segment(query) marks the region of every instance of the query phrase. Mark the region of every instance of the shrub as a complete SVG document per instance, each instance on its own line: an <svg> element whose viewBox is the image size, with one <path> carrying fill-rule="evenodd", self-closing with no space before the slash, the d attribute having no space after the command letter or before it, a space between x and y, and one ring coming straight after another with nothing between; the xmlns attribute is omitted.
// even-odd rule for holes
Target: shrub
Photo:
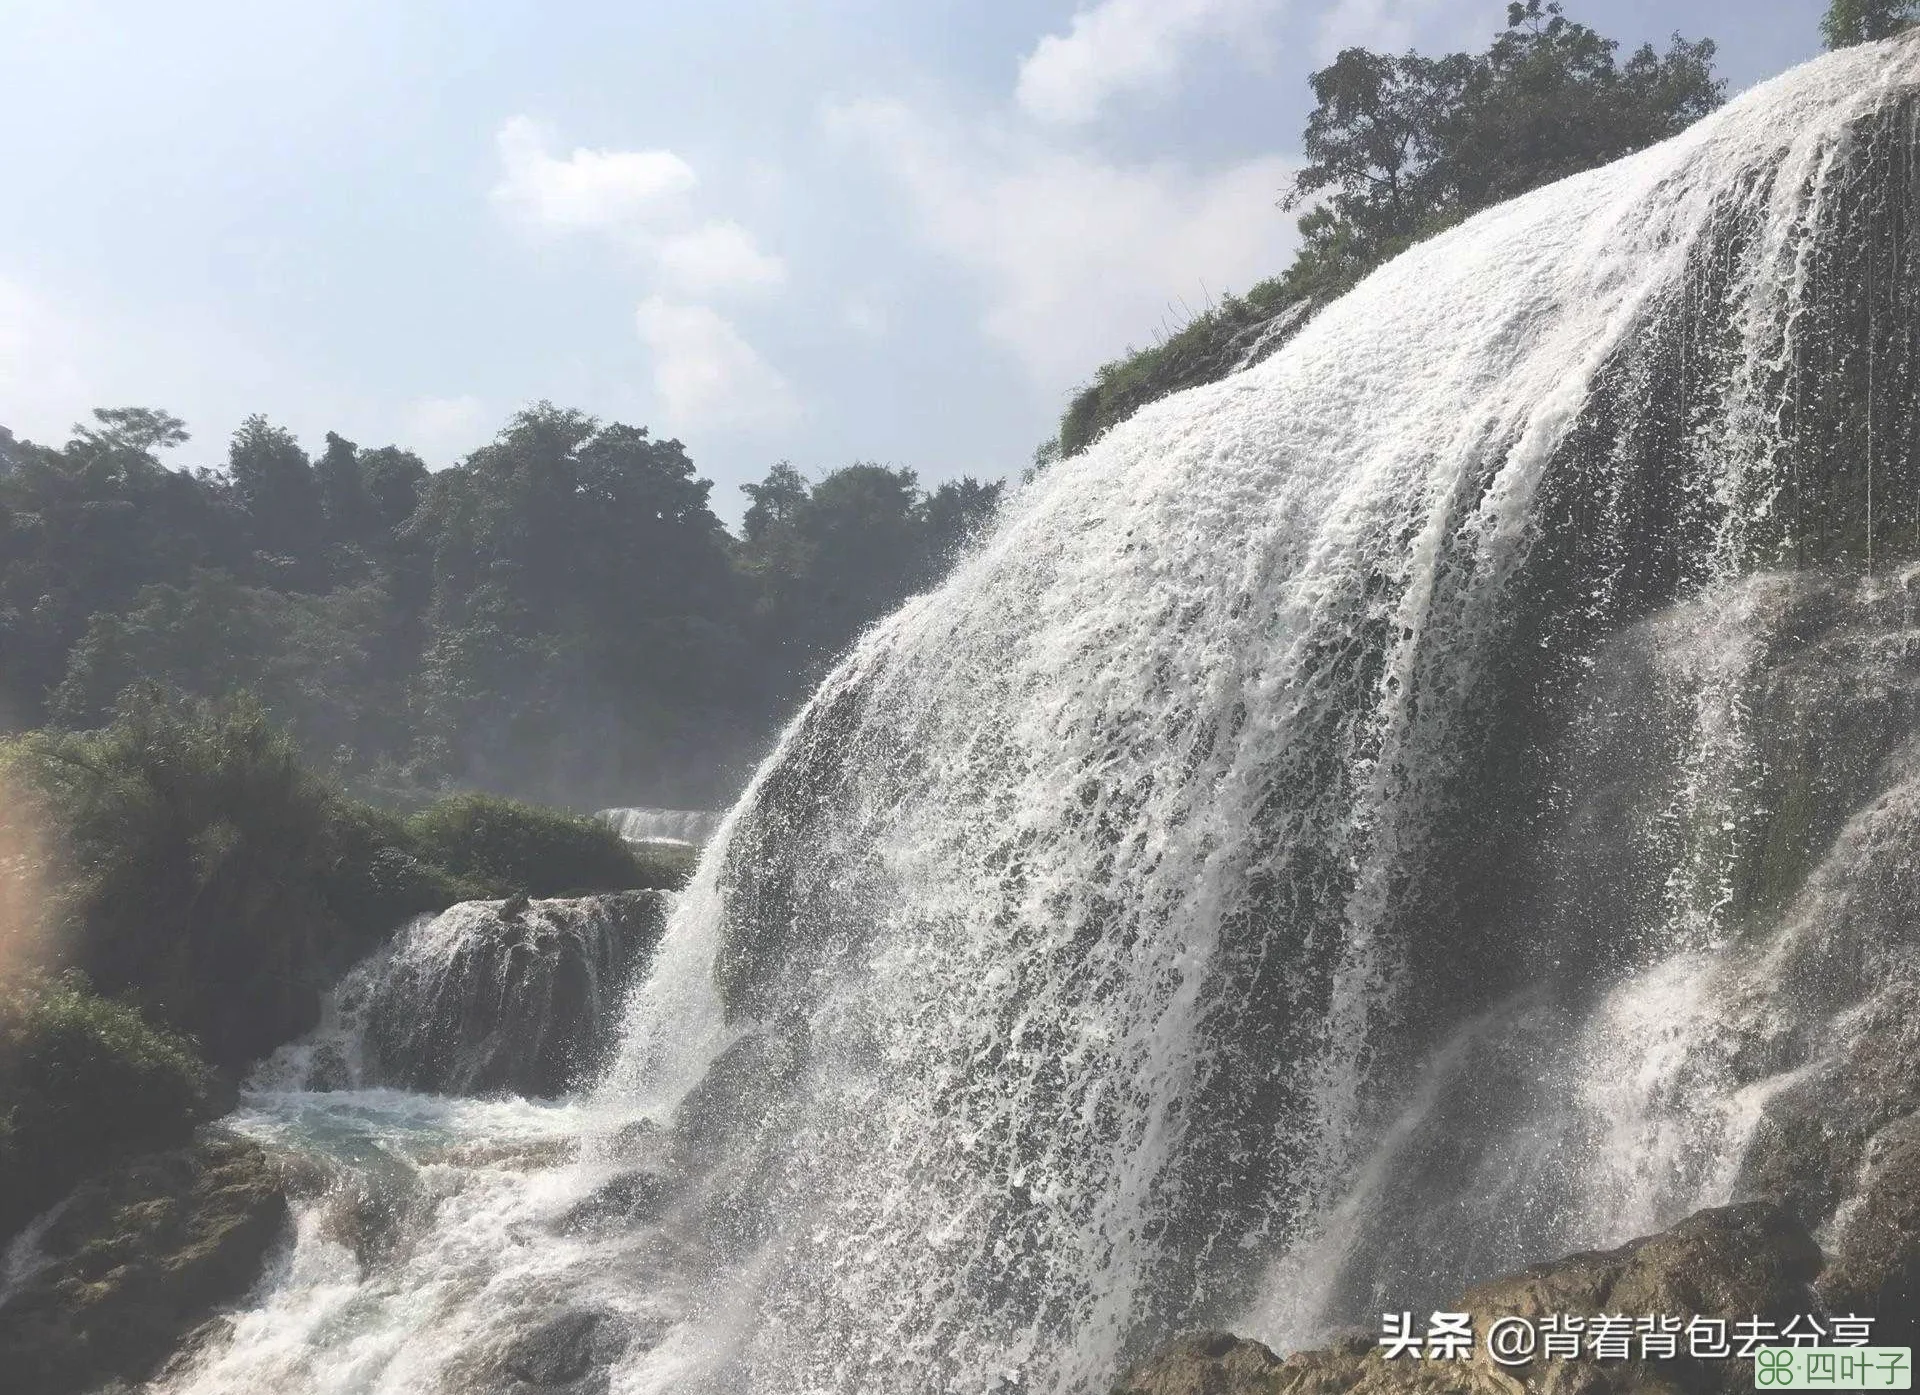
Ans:
<svg viewBox="0 0 1920 1395"><path fill-rule="evenodd" d="M1256 346L1271 347L1261 335L1289 309L1298 304L1302 317L1314 302L1308 293L1283 277L1260 282L1244 297L1228 295L1160 343L1141 350L1132 350L1096 370L1093 382L1076 393L1062 417L1057 437L1059 452L1064 456L1076 455L1106 430L1151 402L1185 388L1219 380L1232 371Z"/></svg>
<svg viewBox="0 0 1920 1395"><path fill-rule="evenodd" d="M78 979L51 980L32 978L0 992L0 1238L10 1234L65 1193L80 1176L104 1163L142 1151L175 1146L187 1140L197 1123L218 1111L216 1081L186 1038L152 1027L135 1009L94 996Z"/></svg>
<svg viewBox="0 0 1920 1395"><path fill-rule="evenodd" d="M401 816L355 801L338 798L322 832L315 874L320 896L345 929L341 951L331 959L357 958L398 926L419 915L436 912L462 900L482 899L507 894L497 881L484 876L454 872L427 857Z"/></svg>
<svg viewBox="0 0 1920 1395"><path fill-rule="evenodd" d="M459 876L492 882L500 895L516 890L533 896L677 886L678 878L668 879L662 865L644 863L614 830L597 819L471 792L448 797L411 817L406 827L423 856Z"/></svg>
<svg viewBox="0 0 1920 1395"><path fill-rule="evenodd" d="M131 1000L154 1021L193 1036L213 1064L234 1071L316 1024L324 989L352 962L409 919L467 899L678 886L687 869L669 857L641 858L599 821L476 794L446 798L409 820L359 802L304 767L292 743L248 697L222 704L174 699L144 688L125 697L111 726L93 733L33 732L0 746L0 773L15 820L37 824L52 852L40 892L42 925L7 931L15 946L40 950L42 967L78 969L107 996ZM28 859L0 859L2 879Z"/></svg>
<svg viewBox="0 0 1920 1395"><path fill-rule="evenodd" d="M129 695L112 725L96 734L31 733L8 751L9 773L41 801L57 851L48 907L56 962L79 969L108 996L131 996L155 1020L196 1037L214 1063L235 1067L312 1025L328 947L345 935L316 886L317 854L333 808L328 789L303 769L292 746L249 700L222 706L171 703L145 689Z"/></svg>

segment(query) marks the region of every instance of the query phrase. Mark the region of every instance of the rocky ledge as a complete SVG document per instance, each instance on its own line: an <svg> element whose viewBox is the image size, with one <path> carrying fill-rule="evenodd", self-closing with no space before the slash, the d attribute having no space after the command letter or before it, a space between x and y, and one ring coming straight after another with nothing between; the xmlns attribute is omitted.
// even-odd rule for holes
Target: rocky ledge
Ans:
<svg viewBox="0 0 1920 1395"><path fill-rule="evenodd" d="M114 1389L146 1379L173 1354L193 1346L190 1334L252 1287L289 1220L280 1171L255 1144L212 1130L188 1147L146 1156L81 1185L44 1226L35 1226L13 1251L15 1283L0 1301L0 1371L13 1389L51 1395Z"/></svg>
<svg viewBox="0 0 1920 1395"><path fill-rule="evenodd" d="M1576 1255L1478 1285L1452 1308L1472 1315L1473 1330L1482 1337L1496 1320L1510 1316L1537 1319L1553 1314L1664 1314L1737 1320L1757 1316L1782 1323L1798 1314L1855 1313L1875 1315L1874 1343L1906 1344L1911 1327L1920 1236L1911 1184L1920 1165L1920 1148L1910 1141L1881 1158L1842 1234L1840 1248L1830 1266L1806 1229L1787 1208L1765 1201L1704 1210L1657 1234L1612 1250ZM1536 1361L1514 1367L1495 1364L1480 1342L1470 1360L1386 1359L1373 1333L1361 1333L1282 1359L1260 1343L1211 1331L1187 1335L1124 1376L1114 1395L1526 1395L1710 1395L1754 1388L1751 1361Z"/></svg>

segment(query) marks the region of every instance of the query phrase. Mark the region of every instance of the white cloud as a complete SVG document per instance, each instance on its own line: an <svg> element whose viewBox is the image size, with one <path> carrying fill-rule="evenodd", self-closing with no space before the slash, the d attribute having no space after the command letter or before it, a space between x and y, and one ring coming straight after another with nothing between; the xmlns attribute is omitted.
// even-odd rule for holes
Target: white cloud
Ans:
<svg viewBox="0 0 1920 1395"><path fill-rule="evenodd" d="M1413 45L1423 21L1438 8L1439 0L1339 0L1321 16L1316 51L1320 62L1330 62L1343 48L1362 46L1378 52L1399 52ZM1481 26L1475 22L1471 32L1477 36Z"/></svg>
<svg viewBox="0 0 1920 1395"><path fill-rule="evenodd" d="M657 254L661 274L673 289L695 296L734 291L764 290L781 285L787 276L783 259L762 251L749 231L731 220L716 220L664 239Z"/></svg>
<svg viewBox="0 0 1920 1395"><path fill-rule="evenodd" d="M605 151L577 149L563 159L550 153L551 135L532 119L520 115L505 122L496 134L503 174L491 194L496 205L525 223L553 230L591 232L613 237L635 255L651 292L638 306L635 324L652 353L652 378L659 409L677 429L757 429L790 423L799 413L791 386L717 309L704 302L715 296L771 290L785 283L788 268L781 258L762 249L751 231L731 219L697 217L690 195L698 180L690 165L670 151Z"/></svg>
<svg viewBox="0 0 1920 1395"><path fill-rule="evenodd" d="M653 354L653 385L670 431L739 429L768 430L793 424L800 412L789 383L743 338L733 324L709 305L673 302L654 295L641 302L635 315L639 333Z"/></svg>
<svg viewBox="0 0 1920 1395"><path fill-rule="evenodd" d="M981 328L1015 355L1042 393L1064 392L1129 344L1147 343L1161 325L1176 325L1224 289L1242 290L1283 268L1294 241L1293 221L1273 206L1297 163L1276 154L1199 172L1171 163L1123 165L989 122L935 122L899 102L868 101L831 110L828 126L867 148L905 194L923 241L976 275L985 292Z"/></svg>
<svg viewBox="0 0 1920 1395"><path fill-rule="evenodd" d="M842 322L850 329L865 338L876 339L886 336L890 326L890 320L884 305L875 296L857 295L844 302L842 309Z"/></svg>
<svg viewBox="0 0 1920 1395"><path fill-rule="evenodd" d="M676 213L698 180L689 163L668 150L610 151L577 148L563 158L549 152L551 132L528 116L516 116L503 123L495 136L503 173L490 194L496 204L526 224L552 229L613 231L639 228Z"/></svg>
<svg viewBox="0 0 1920 1395"><path fill-rule="evenodd" d="M428 396L416 399L402 408L400 434L404 445L418 453L434 468L452 464L491 438L493 424L485 403L471 394L449 397Z"/></svg>
<svg viewBox="0 0 1920 1395"><path fill-rule="evenodd" d="M1163 93L1173 85L1193 49L1206 41L1253 38L1281 10L1283 0L1099 0L1074 14L1069 32L1044 36L1021 63L1016 92L1018 103L1028 114L1049 121L1078 124L1094 119L1109 99L1127 92Z"/></svg>

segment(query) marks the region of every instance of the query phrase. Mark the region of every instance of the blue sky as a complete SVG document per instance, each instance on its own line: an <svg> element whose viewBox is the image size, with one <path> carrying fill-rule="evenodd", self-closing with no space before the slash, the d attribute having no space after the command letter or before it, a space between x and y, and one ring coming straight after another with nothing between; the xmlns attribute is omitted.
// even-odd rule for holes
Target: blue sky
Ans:
<svg viewBox="0 0 1920 1395"><path fill-rule="evenodd" d="M329 428L369 445L399 442L443 466L487 438L517 406L542 397L683 439L730 521L741 511L737 486L785 457L811 473L859 458L918 468L924 480L1017 473L1090 369L1218 295L1280 269L1292 245L1292 217L1275 208L1309 103L1304 77L1344 45L1480 48L1504 17L1502 0L865 0L645 2L641 0L333 0L317 3L0 0L0 425L54 443L93 405L161 405L185 417L195 436L180 463L214 463L241 417L261 411L316 446ZM1571 13L1629 44L1679 31L1716 38L1734 91L1814 55L1820 0L1571 0Z"/></svg>

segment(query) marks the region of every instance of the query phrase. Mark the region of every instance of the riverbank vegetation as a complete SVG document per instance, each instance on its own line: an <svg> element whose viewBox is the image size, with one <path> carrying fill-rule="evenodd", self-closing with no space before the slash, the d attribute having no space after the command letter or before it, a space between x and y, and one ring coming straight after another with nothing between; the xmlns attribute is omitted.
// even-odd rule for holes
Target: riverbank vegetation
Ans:
<svg viewBox="0 0 1920 1395"><path fill-rule="evenodd" d="M325 991L341 972L409 919L465 900L678 886L692 857L633 849L599 820L480 794L455 794L406 816L356 798L304 761L294 741L249 697L216 704L134 687L106 726L91 732L33 731L0 743L0 846L20 851L0 861L9 915L0 935L0 1237L53 1200L77 1175L135 1151L176 1146L226 1098L247 1064L316 1025Z"/></svg>

